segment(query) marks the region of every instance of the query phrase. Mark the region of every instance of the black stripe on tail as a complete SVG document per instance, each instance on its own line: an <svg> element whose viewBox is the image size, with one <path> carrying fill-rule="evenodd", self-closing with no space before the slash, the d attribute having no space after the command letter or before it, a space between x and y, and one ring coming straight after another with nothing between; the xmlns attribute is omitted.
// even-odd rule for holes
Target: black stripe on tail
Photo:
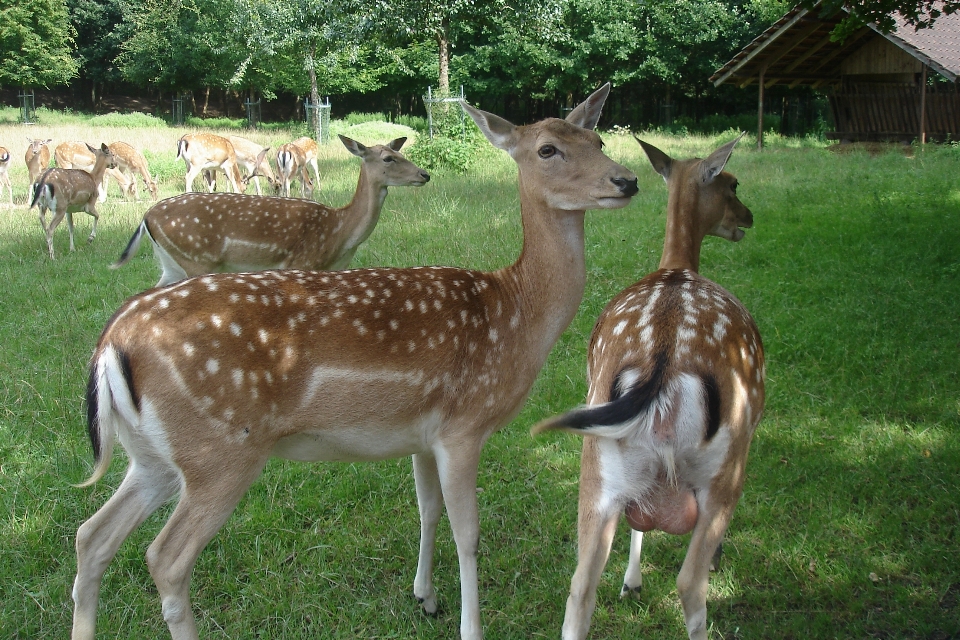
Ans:
<svg viewBox="0 0 960 640"><path fill-rule="evenodd" d="M707 421L705 437L705 441L709 442L716 434L719 429L721 417L721 397L719 387L716 378L710 374L705 374L702 379L706 393L707 413Z"/></svg>
<svg viewBox="0 0 960 640"><path fill-rule="evenodd" d="M99 462L102 454L102 443L100 439L98 404L99 387L98 382L97 360L92 363L86 391L87 417L87 430L92 447L95 464ZM140 408L140 398L135 389L130 358L125 352L118 350L118 358L124 381L129 391L135 407L139 412ZM111 409L107 406L106 411Z"/></svg>
<svg viewBox="0 0 960 640"><path fill-rule="evenodd" d="M34 184L34 190L31 202L28 208L31 208L37 205L41 193L46 185L46 181L48 176L55 168L50 168L45 170ZM50 185L51 195L53 195L53 185Z"/></svg>

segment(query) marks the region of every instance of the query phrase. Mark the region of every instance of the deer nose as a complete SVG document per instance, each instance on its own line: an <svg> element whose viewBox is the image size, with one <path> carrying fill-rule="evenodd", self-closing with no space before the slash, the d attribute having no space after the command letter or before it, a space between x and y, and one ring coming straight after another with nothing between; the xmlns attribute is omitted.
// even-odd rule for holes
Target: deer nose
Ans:
<svg viewBox="0 0 960 640"><path fill-rule="evenodd" d="M611 182L626 196L632 196L638 193L638 178L633 178L632 180L620 177L615 178L611 178Z"/></svg>
<svg viewBox="0 0 960 640"><path fill-rule="evenodd" d="M420 174L421 176L424 180L424 182L428 182L430 179L430 175L426 172L421 170Z"/></svg>

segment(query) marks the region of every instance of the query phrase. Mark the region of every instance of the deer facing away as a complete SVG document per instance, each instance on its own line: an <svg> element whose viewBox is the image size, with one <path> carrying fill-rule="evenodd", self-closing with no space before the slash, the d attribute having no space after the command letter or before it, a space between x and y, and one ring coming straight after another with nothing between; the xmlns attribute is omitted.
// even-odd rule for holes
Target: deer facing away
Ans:
<svg viewBox="0 0 960 640"><path fill-rule="evenodd" d="M2 197L2 192L4 187L7 189L9 197L9 207L13 206L12 186L9 174L9 170L11 158L11 155L8 149L4 147L0 147L0 197Z"/></svg>
<svg viewBox="0 0 960 640"><path fill-rule="evenodd" d="M578 563L571 585L562 632L564 640L585 639L596 603L596 592L620 514L625 512L632 531L630 557L622 595L638 593L641 584L640 559L642 532L657 529L678 535L694 531L677 582L690 640L706 640L706 601L709 567L742 492L748 448L764 407L764 363L761 337L750 314L732 294L698 274L701 243L706 234L739 241L753 221L752 213L736 197L737 178L722 170L738 138L702 160L675 161L648 143L639 142L656 170L664 177L669 189L666 238L659 269L620 293L605 307L591 334L588 359L588 406L535 425L534 433L556 428L584 436L578 515Z"/></svg>
<svg viewBox="0 0 960 640"><path fill-rule="evenodd" d="M190 276L220 272L254 271L274 268L316 270L346 269L360 244L369 237L377 223L390 186L421 186L431 179L429 175L398 152L407 138L399 138L385 145L367 146L341 135L342 142L350 152L362 159L357 187L351 203L336 209L310 200L226 193L186 194L166 199L150 209L113 268L121 267L135 254L144 235L149 236L164 273L156 286L163 286Z"/></svg>
<svg viewBox="0 0 960 640"><path fill-rule="evenodd" d="M70 241L70 251L75 251L74 236L73 212L84 211L94 218L92 229L87 241L91 243L95 236L99 217L96 208L99 187L105 170L114 166L114 157L105 143L98 148L87 145L96 158L92 173L79 169L50 168L43 172L35 184L35 190L29 207L38 206L40 221L45 233L50 258L54 259L53 235L56 228L66 216ZM49 208L54 212L49 225L46 224L46 213Z"/></svg>
<svg viewBox="0 0 960 640"><path fill-rule="evenodd" d="M421 545L413 592L428 613L438 610L432 575L436 529L445 505L456 544L460 568L461 604L460 634L463 640L481 639L477 562L479 520L476 487L480 451L486 439L518 414L551 348L577 311L585 286L584 210L625 207L637 190L635 175L602 154L600 137L592 131L610 87L605 85L562 120L553 119L518 127L492 114L465 107L489 140L517 161L524 236L522 256L512 265L491 273L450 267L360 269L336 272L276 271L201 276L142 293L124 303L104 329L93 356L87 393L89 428L97 465L87 485L105 475L117 436L131 459L125 479L110 500L79 529L77 536L78 569L74 587L74 640L93 638L101 576L123 540L159 506L179 493L175 510L147 551L147 565L157 586L166 623L175 640L198 638L189 592L192 569L200 552L219 530L272 455L297 460L375 460L412 455L421 524Z"/></svg>
<svg viewBox="0 0 960 640"><path fill-rule="evenodd" d="M281 185L281 196L290 197L293 180L299 176L301 185L301 196L305 199L313 198L314 186L307 170L307 157L304 149L295 142L291 142L282 145L278 148L276 158L278 172Z"/></svg>

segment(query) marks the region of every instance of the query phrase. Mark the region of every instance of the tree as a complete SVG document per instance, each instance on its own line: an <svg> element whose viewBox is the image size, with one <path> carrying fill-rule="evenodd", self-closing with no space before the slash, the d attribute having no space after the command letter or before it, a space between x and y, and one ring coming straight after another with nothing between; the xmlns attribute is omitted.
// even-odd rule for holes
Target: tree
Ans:
<svg viewBox="0 0 960 640"><path fill-rule="evenodd" d="M90 90L91 105L96 108L105 85L117 83L122 80L122 73L114 62L120 54L124 28L121 0L67 0L71 23L76 32L84 35L77 45L77 55L79 66L79 75Z"/></svg>
<svg viewBox="0 0 960 640"><path fill-rule="evenodd" d="M803 0L803 4L810 9L818 9L823 16L833 16L845 8L850 13L838 26L833 35L841 40L868 23L873 23L881 30L889 33L897 27L894 15L898 15L917 30L931 27L941 15L950 15L960 10L960 0Z"/></svg>
<svg viewBox="0 0 960 640"><path fill-rule="evenodd" d="M73 56L74 32L64 0L0 0L0 84L27 87L40 87L47 88L66 84L77 75L78 63Z"/></svg>

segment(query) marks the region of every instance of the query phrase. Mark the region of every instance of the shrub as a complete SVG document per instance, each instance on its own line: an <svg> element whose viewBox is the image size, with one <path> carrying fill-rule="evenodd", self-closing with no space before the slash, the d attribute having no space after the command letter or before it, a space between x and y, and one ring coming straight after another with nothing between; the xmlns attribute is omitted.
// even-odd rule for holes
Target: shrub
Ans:
<svg viewBox="0 0 960 640"><path fill-rule="evenodd" d="M406 156L422 168L430 170L434 170L443 168L450 169L458 173L465 173L479 152L473 143L444 137L436 137L432 139L426 136L419 136L417 143L406 151Z"/></svg>
<svg viewBox="0 0 960 640"><path fill-rule="evenodd" d="M89 123L94 126L101 127L106 127L108 126L126 128L159 128L166 127L167 123L162 119L149 114L137 112L127 113L128 114L114 113L109 113L95 116L90 119Z"/></svg>

